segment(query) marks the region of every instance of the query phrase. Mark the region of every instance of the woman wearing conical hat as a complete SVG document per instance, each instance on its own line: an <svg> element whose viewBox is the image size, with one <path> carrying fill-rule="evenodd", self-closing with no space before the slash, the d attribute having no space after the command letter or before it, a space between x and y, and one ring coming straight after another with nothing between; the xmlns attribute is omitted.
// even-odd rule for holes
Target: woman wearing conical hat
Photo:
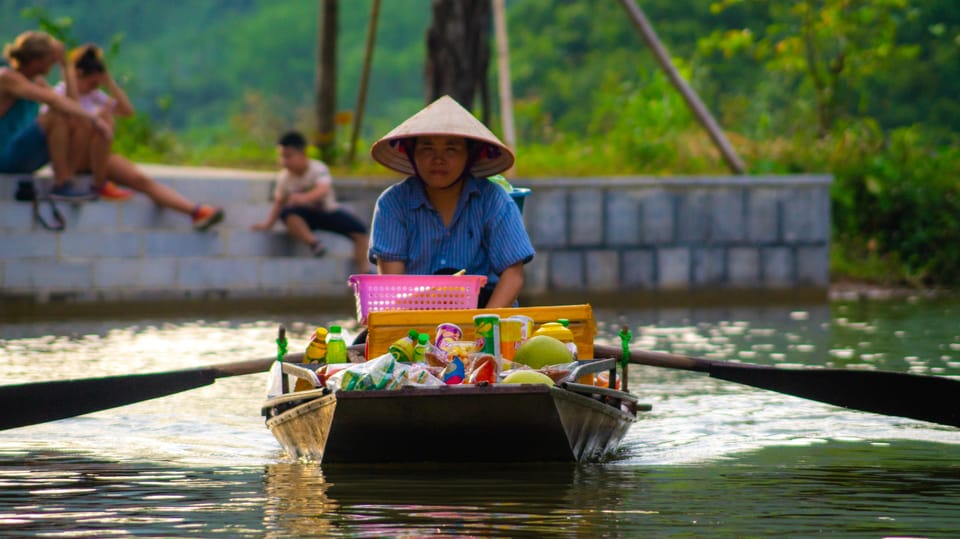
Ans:
<svg viewBox="0 0 960 539"><path fill-rule="evenodd" d="M485 178L509 169L514 163L513 153L476 118L450 97L444 96L405 121L374 144L371 150L372 158L387 167L410 177L386 189L376 202L371 229L370 261L376 263L380 274L425 274L448 273L462 269L473 275L487 275L488 281L487 294L481 294L479 307L497 308L514 306L524 280L523 266L532 259L535 253L523 224L519 209L506 191Z"/></svg>

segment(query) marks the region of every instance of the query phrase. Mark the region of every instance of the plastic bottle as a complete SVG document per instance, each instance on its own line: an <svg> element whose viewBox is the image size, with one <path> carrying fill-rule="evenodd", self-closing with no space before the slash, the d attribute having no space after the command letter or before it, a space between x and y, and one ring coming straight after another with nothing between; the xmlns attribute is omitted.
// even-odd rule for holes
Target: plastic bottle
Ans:
<svg viewBox="0 0 960 539"><path fill-rule="evenodd" d="M327 337L326 348L326 360L328 364L341 363L347 363L346 345L341 333L341 327L336 325L332 325Z"/></svg>
<svg viewBox="0 0 960 539"><path fill-rule="evenodd" d="M396 341L388 347L388 352L392 355L397 362L409 362L413 361L414 350L419 334L418 330L411 329L406 336Z"/></svg>
<svg viewBox="0 0 960 539"><path fill-rule="evenodd" d="M328 333L327 329L323 327L318 327L315 331L313 336L305 351L304 363L317 363L324 362L326 358L326 340Z"/></svg>
<svg viewBox="0 0 960 539"><path fill-rule="evenodd" d="M412 362L417 363L425 363L426 361L425 356L427 348L429 344L429 336L424 333L419 333L417 339L417 343L414 347Z"/></svg>

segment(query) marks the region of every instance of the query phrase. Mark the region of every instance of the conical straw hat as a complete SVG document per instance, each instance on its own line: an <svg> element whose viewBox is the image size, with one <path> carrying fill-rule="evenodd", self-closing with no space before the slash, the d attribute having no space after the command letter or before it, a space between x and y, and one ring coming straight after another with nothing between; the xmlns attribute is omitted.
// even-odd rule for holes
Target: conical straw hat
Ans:
<svg viewBox="0 0 960 539"><path fill-rule="evenodd" d="M475 177L485 177L497 174L510 168L515 160L512 152L481 122L449 96L443 96L402 123L376 142L371 149L371 156L379 163L395 171L409 175L415 174L411 161L399 141L408 138L422 136L461 136L485 143L489 147L481 152L470 168Z"/></svg>

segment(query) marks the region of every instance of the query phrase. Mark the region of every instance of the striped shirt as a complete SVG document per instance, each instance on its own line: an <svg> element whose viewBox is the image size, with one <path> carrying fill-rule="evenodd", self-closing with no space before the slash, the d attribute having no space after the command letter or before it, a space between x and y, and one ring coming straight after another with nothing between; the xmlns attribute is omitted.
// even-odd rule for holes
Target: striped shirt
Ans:
<svg viewBox="0 0 960 539"><path fill-rule="evenodd" d="M441 269L466 269L470 275L487 275L489 283L495 283L506 268L519 262L528 263L535 253L526 231L517 205L503 188L487 180L470 177L466 178L450 227L444 226L440 215L429 202L421 180L415 176L386 189L377 201L372 220L370 256L371 260L403 261L408 274L432 274Z"/></svg>

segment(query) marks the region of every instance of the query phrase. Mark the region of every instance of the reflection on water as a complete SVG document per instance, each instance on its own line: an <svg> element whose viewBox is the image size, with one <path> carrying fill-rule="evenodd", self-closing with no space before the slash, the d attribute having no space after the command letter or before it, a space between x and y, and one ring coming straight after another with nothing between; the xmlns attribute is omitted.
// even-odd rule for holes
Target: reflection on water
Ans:
<svg viewBox="0 0 960 539"><path fill-rule="evenodd" d="M750 451L713 464L635 466L621 464L458 467L338 467L327 470L316 464L276 462L257 467L244 466L187 468L159 463L121 462L79 458L64 452L39 452L0 456L0 532L12 535L94 535L266 537L529 536L580 537L818 535L882 536L887 535L942 536L960 527L960 473L955 446L918 442L877 443L837 441L809 446L783 446Z"/></svg>
<svg viewBox="0 0 960 539"><path fill-rule="evenodd" d="M258 415L265 384L261 376L235 377L196 390L87 416L0 433L0 535L109 535L250 537L515 536L814 535L947 535L960 528L960 437L956 429L899 418L866 414L716 380L697 373L631 366L630 386L655 407L630 430L618 456L605 464L574 466L430 466L330 468L287 460ZM798 308L654 309L622 312L596 308L601 340L614 344L620 325L629 324L637 347L760 364L843 366L960 376L960 333L955 324L958 302L844 302ZM350 312L322 319L300 314L220 320L156 320L134 324L105 321L4 325L0 345L3 383L162 370L274 355L277 324L287 325L291 351L303 348L316 324L340 323L355 331Z"/></svg>
<svg viewBox="0 0 960 539"><path fill-rule="evenodd" d="M0 531L15 536L41 535L46 536L125 536L129 535L171 537L192 535L255 536L262 533L258 515L263 504L263 490L257 483L258 473L249 469L208 469L172 468L150 463L113 462L79 458L64 452L4 453L0 458Z"/></svg>

